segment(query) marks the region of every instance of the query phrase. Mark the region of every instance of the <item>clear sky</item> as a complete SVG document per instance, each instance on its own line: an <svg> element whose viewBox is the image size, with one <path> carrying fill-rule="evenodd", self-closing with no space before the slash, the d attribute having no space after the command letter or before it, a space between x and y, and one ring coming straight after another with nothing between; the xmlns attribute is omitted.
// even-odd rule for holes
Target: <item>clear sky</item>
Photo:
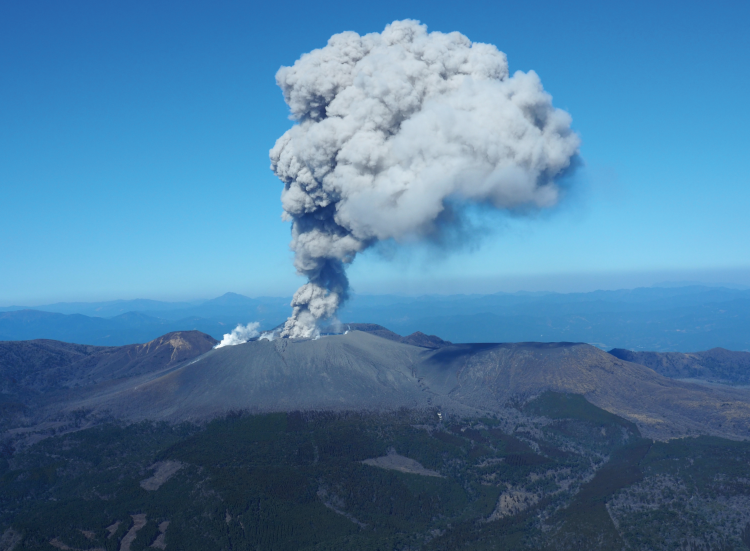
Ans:
<svg viewBox="0 0 750 551"><path fill-rule="evenodd" d="M379 32L394 19L414 18L428 25L429 31L460 31L474 41L492 43L507 54L511 71L535 69L556 105L571 113L585 163L566 202L554 212L532 219L492 219L493 229L470 247L452 254L421 248L372 250L357 259L349 271L354 292L489 292L520 289L561 291L642 285L664 280L693 280L750 284L750 2L534 2L446 2L405 0L369 2L159 2L39 1L0 2L0 305L124 298L184 299L215 296L230 291L251 295L290 295L301 282L292 269L288 224L281 221L280 183L269 169L268 150L292 123L273 75L339 31Z"/></svg>

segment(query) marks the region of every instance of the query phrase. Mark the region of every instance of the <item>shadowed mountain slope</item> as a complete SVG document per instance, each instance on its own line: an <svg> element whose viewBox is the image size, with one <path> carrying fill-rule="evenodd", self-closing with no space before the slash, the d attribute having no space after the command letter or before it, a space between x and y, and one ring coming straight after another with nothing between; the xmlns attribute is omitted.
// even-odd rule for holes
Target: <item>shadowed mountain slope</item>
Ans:
<svg viewBox="0 0 750 551"><path fill-rule="evenodd" d="M255 341L210 351L189 362L114 384L110 383L86 388L66 398L65 409L81 408L131 419L153 418L175 420L211 418L236 408L254 411L325 410L377 410L404 407L435 407L457 414L481 411L488 415L547 390L582 395L597 406L637 423L643 434L661 439L700 432L739 438L749 437L750 393L741 390L712 388L668 379L643 366L624 361L594 347L575 343L532 343L447 345L437 349L427 349L389 340L367 333L355 331L314 340Z"/></svg>
<svg viewBox="0 0 750 551"><path fill-rule="evenodd" d="M90 385L110 380L134 377L183 362L211 350L217 341L208 335L195 331L181 331L166 334L147 343L113 347L101 347L66 343L52 340L8 341L0 342L0 383L6 398L13 395L22 398L59 389Z"/></svg>
<svg viewBox="0 0 750 551"><path fill-rule="evenodd" d="M707 351L684 354L676 352L638 352L622 349L613 349L608 352L618 358L643 365L652 369L658 373L667 377L685 379L698 379L725 384L744 385L750 385L750 352L742 352L732 351L721 348L715 348Z"/></svg>

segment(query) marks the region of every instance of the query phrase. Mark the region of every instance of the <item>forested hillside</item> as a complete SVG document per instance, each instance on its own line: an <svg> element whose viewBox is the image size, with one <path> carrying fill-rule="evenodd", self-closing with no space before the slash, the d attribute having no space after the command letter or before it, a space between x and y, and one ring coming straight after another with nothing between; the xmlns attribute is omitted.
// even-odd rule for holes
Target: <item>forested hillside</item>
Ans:
<svg viewBox="0 0 750 551"><path fill-rule="evenodd" d="M437 410L417 412L405 410L390 414L328 413L233 414L204 426L143 423L126 426L111 424L54 437L0 460L0 537L22 549L145 549L149 546L170 550L315 550L592 549L635 549L716 548L747 549L750 491L746 476L750 444L705 437L657 443L641 437L635 425L589 404L580 396L548 393L491 418L452 419Z"/></svg>

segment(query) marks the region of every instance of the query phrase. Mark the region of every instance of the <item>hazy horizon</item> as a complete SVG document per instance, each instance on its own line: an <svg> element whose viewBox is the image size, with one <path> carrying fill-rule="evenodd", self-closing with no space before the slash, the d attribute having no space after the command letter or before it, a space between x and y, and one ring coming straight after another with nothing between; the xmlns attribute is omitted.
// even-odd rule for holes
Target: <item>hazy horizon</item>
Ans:
<svg viewBox="0 0 750 551"><path fill-rule="evenodd" d="M728 281L674 280L663 280L648 284L624 286L615 285L598 287L586 287L579 289L513 288L491 291L469 290L465 292L455 291L424 290L420 292L408 292L395 290L380 292L353 292L350 301L358 297L371 297L386 296L409 298L414 298L436 296L481 296L497 294L582 294L598 292L629 290L648 288L672 288L695 287L723 288L735 290L750 290L750 285ZM32 301L26 302L0 302L0 308L23 307L33 308L58 304L90 304L116 302L125 302L142 300L166 303L199 303L216 299L228 294L236 294L252 299L291 299L294 289L285 294L255 293L239 292L235 290L230 290L209 295L194 295L176 298L152 296L115 297L98 299Z"/></svg>

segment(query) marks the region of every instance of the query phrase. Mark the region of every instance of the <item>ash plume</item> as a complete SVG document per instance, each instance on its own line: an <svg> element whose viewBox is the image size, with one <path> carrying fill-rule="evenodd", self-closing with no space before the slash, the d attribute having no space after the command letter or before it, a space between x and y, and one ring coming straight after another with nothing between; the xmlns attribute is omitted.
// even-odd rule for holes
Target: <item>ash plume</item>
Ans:
<svg viewBox="0 0 750 551"><path fill-rule="evenodd" d="M292 222L292 247L296 271L309 279L293 296L293 311L281 335L296 338L316 335L318 322L332 317L349 294L345 268L357 255L380 240L413 241L438 236L455 217L445 215L446 211L475 203L520 213L555 206L561 191L556 181L577 156L580 139L571 129L571 116L554 106L535 72L509 74L506 56L493 45L472 42L461 33L428 33L426 26L412 19L388 24L383 32L361 36L351 31L332 36L325 47L303 55L292 67L282 67L275 76L296 124L278 139L270 154L272 169L285 185L282 194L283 218Z"/></svg>

